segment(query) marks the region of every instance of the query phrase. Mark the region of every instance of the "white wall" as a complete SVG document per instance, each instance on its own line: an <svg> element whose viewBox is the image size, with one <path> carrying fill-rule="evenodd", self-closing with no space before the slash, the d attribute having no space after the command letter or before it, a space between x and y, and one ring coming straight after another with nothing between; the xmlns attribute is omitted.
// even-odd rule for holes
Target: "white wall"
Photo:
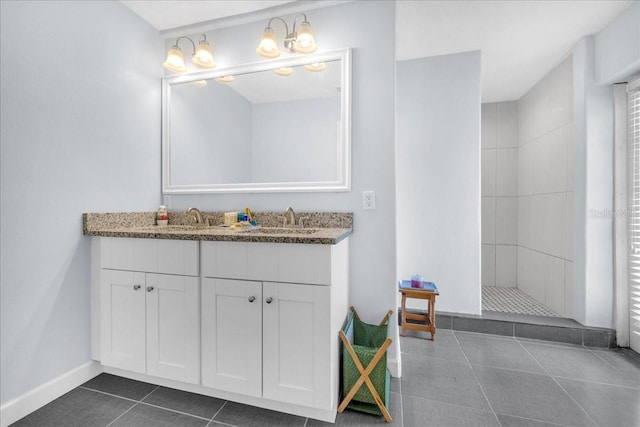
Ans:
<svg viewBox="0 0 640 427"><path fill-rule="evenodd" d="M520 132L518 196L519 207L518 248L518 288L544 304L562 317L573 317L573 196L573 76L572 59L570 56L542 79L519 100L519 124Z"/></svg>
<svg viewBox="0 0 640 427"><path fill-rule="evenodd" d="M352 108L352 191L339 193L284 193L262 194L171 195L172 210L183 210L192 205L209 210L224 210L243 209L248 206L257 211L264 210L284 211L290 205L296 210L347 211L354 212L354 232L350 239L350 304L354 305L365 321L378 322L389 309L396 310L395 220L394 86L395 76L395 6L393 2L351 2L345 4L304 11L313 26L316 39L321 51L352 47L353 51ZM268 20L268 16L257 21L229 26L220 23L215 31L212 27L167 35L166 44L171 44L177 36L205 30L214 50L214 56L219 68L265 60L255 53L259 38ZM365 189L376 191L377 210L362 211L362 193ZM399 356L399 343L395 340L389 352L391 363ZM269 16L282 16L278 11L285 9L275 8ZM392 336L397 337L397 325L392 322ZM243 22L252 21L251 16L243 18ZM283 29L276 29L279 38ZM302 7L296 4L285 7ZM290 23L291 16L285 16Z"/></svg>
<svg viewBox="0 0 640 427"><path fill-rule="evenodd" d="M480 51L397 62L397 69L397 237L398 277L407 279L413 273L420 273L428 280L436 283L441 293L437 302L438 311L481 314L480 261L480 125L481 96L480 79Z"/></svg>
<svg viewBox="0 0 640 427"><path fill-rule="evenodd" d="M575 319L586 325L613 328L613 234L612 230L613 210L613 118L612 83L623 81L640 72L640 3L634 3L596 35L583 38L573 50L574 108L575 171L574 264L575 289L574 298Z"/></svg>
<svg viewBox="0 0 640 427"><path fill-rule="evenodd" d="M517 281L518 180L518 105L516 101L482 104L481 133L481 175L482 179L481 192L482 200L481 204L482 266L482 286L516 287Z"/></svg>
<svg viewBox="0 0 640 427"><path fill-rule="evenodd" d="M89 211L112 211L153 210L160 201L160 62L162 42L157 32L117 2L30 2L2 2L0 6L1 76L1 179L0 225L1 231L0 308L1 400L3 404L90 361L89 310L89 239L82 236L81 213Z"/></svg>

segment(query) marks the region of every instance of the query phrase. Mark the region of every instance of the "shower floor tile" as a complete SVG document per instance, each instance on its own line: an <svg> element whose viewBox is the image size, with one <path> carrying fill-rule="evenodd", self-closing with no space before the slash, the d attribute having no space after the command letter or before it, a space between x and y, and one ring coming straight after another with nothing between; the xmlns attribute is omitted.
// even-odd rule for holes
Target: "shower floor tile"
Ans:
<svg viewBox="0 0 640 427"><path fill-rule="evenodd" d="M551 317L561 317L552 311L544 305L523 292L517 288L488 286L482 286L482 311L488 311L501 312L522 314Z"/></svg>

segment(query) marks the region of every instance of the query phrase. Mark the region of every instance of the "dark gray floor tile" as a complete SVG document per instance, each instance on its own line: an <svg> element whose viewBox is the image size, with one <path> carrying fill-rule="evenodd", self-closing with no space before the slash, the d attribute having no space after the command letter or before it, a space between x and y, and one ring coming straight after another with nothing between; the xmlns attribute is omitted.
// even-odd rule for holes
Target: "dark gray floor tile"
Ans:
<svg viewBox="0 0 640 427"><path fill-rule="evenodd" d="M525 347L542 366L553 376L617 385L637 386L637 382L624 375L601 359L588 349L577 349L558 346L553 346L530 343L522 343Z"/></svg>
<svg viewBox="0 0 640 427"><path fill-rule="evenodd" d="M534 420L504 415L502 414L496 414L502 426L503 427L553 427L562 426L559 424L557 424Z"/></svg>
<svg viewBox="0 0 640 427"><path fill-rule="evenodd" d="M486 411L432 400L414 396L405 395L402 402L403 406L404 427L423 427L427 425L431 427L501 427L495 415L490 411Z"/></svg>
<svg viewBox="0 0 640 427"><path fill-rule="evenodd" d="M76 388L13 424L16 427L40 427L44 426L51 427L104 427L117 418L134 405L135 402L84 389Z"/></svg>
<svg viewBox="0 0 640 427"><path fill-rule="evenodd" d="M580 329L552 326L525 324L520 324L516 323L514 326L514 335L517 337L539 339L549 341L561 342L581 345L583 343L582 330Z"/></svg>
<svg viewBox="0 0 640 427"><path fill-rule="evenodd" d="M480 319L464 317L455 317L453 320L453 329L456 331L463 331L508 336L513 336L513 322L505 321L484 319Z"/></svg>
<svg viewBox="0 0 640 427"><path fill-rule="evenodd" d="M334 426L363 427L375 425L396 426L403 426L403 422L401 402L401 397L399 393L390 392L390 400L388 409L393 421L387 425L384 417L356 411L348 408L342 413L337 414L335 424L320 421L311 419L307 421L306 427Z"/></svg>
<svg viewBox="0 0 640 427"><path fill-rule="evenodd" d="M143 404L138 404L126 413L109 427L173 427L177 426L184 427L204 427L208 425L209 420L201 419L159 408Z"/></svg>
<svg viewBox="0 0 640 427"><path fill-rule="evenodd" d="M615 348L610 350L594 351L595 355L600 358L630 379L634 380L640 388L640 357L636 354L631 354L632 350Z"/></svg>
<svg viewBox="0 0 640 427"><path fill-rule="evenodd" d="M173 389L164 387L160 387L144 399L143 402L192 415L210 419L221 409L225 402L224 400L193 393Z"/></svg>
<svg viewBox="0 0 640 427"><path fill-rule="evenodd" d="M538 339L528 338L516 337L516 341L517 340L523 343L534 343L542 345L556 346L586 350L588 348L580 344L576 344L559 342L549 341Z"/></svg>
<svg viewBox="0 0 640 427"><path fill-rule="evenodd" d="M418 356L410 354L403 354L403 375L401 381L403 396L410 395L486 410L490 409L471 368L467 363L463 363L441 359Z"/></svg>
<svg viewBox="0 0 640 427"><path fill-rule="evenodd" d="M595 420L601 426L634 427L640 426L640 389L634 389L625 387L590 383L581 381L559 378L558 381L561 385Z"/></svg>
<svg viewBox="0 0 640 427"><path fill-rule="evenodd" d="M546 375L479 366L474 366L474 370L493 408L496 413L573 426L595 426L591 419L551 377Z"/></svg>
<svg viewBox="0 0 640 427"><path fill-rule="evenodd" d="M407 337L400 337L401 352L410 354L444 359L462 362L466 362L464 354L453 332L449 331L441 331L436 334L435 341L421 337L416 337L417 333L414 331L407 331Z"/></svg>
<svg viewBox="0 0 640 427"><path fill-rule="evenodd" d="M151 384L142 382L121 377L105 373L103 373L88 381L80 386L100 391L135 400L140 400L153 391L158 386Z"/></svg>
<svg viewBox="0 0 640 427"><path fill-rule="evenodd" d="M390 382L390 388L389 386L390 392L394 392L401 393L400 378L395 377L391 377Z"/></svg>
<svg viewBox="0 0 640 427"><path fill-rule="evenodd" d="M495 338L486 335L463 333L458 332L456 335L461 346L469 361L473 365L489 366L531 372L544 373L544 371L536 361L522 346L519 342L514 339Z"/></svg>
<svg viewBox="0 0 640 427"><path fill-rule="evenodd" d="M232 402L227 402L220 412L215 416L214 421L221 422L237 426L247 427L260 426L294 426L303 427L305 423L306 419L302 417L255 407Z"/></svg>

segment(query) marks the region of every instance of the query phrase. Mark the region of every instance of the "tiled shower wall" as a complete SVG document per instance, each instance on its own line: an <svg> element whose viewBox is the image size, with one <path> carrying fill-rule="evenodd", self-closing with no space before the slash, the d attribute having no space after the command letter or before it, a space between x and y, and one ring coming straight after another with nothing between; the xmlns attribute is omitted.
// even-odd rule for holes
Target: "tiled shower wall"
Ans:
<svg viewBox="0 0 640 427"><path fill-rule="evenodd" d="M518 169L518 102L482 103L482 136L481 141L482 153L481 160L482 182L481 194L482 242L482 285L495 286L516 287L517 281Z"/></svg>
<svg viewBox="0 0 640 427"><path fill-rule="evenodd" d="M572 57L569 57L538 83L518 101L518 115L519 133L518 174L517 287L563 317L573 317L573 219L573 80Z"/></svg>

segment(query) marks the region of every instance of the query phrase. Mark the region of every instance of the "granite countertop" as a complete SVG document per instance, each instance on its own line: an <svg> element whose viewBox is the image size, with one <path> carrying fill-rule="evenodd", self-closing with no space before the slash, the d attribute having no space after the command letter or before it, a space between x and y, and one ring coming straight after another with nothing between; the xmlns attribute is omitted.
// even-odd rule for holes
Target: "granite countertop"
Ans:
<svg viewBox="0 0 640 427"><path fill-rule="evenodd" d="M169 212L169 226L154 226L154 212L136 212L132 213L83 213L83 233L88 236L144 238L186 240L252 242L318 244L335 244L352 234L352 213L299 213L298 217L307 217L307 225L304 229L284 228L278 224L280 213L255 213L254 216L260 225L256 227L245 226L236 228L193 224L191 216L181 212ZM206 223L210 217L213 224L221 223L222 212L202 212Z"/></svg>

